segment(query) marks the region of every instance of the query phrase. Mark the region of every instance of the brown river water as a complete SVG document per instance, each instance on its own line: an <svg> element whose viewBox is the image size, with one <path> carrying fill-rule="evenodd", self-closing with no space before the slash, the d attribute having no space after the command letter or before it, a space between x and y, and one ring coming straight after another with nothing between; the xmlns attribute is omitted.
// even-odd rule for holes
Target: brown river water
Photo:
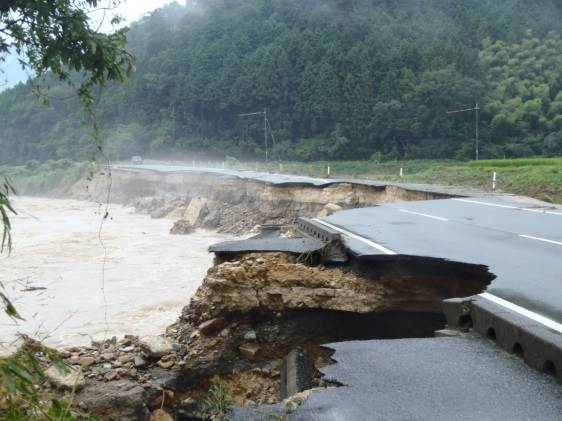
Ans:
<svg viewBox="0 0 562 421"><path fill-rule="evenodd" d="M159 334L174 321L202 281L214 257L207 251L208 245L233 238L201 229L190 235L170 235L169 230L174 222L170 219L153 219L146 215L135 214L131 208L112 205L100 231L100 225L106 208L94 202L40 198L18 197L13 200L19 215L12 218L13 230L13 248L10 255L0 255L0 279L4 289L25 321L14 322L4 314L0 314L0 354L14 349L14 340L19 332L44 341L48 345L58 347L89 344L92 339L99 340L127 334L144 335Z"/></svg>

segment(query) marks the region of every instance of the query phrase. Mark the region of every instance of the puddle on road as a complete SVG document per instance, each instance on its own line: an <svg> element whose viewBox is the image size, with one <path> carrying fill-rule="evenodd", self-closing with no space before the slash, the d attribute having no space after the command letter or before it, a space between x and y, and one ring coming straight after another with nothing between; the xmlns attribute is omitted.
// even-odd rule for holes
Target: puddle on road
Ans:
<svg viewBox="0 0 562 421"><path fill-rule="evenodd" d="M86 345L93 339L99 339L126 334L159 334L175 320L201 282L214 257L207 251L208 245L233 238L200 229L188 236L168 234L174 220L168 219L152 219L148 216L133 213L131 208L111 204L101 235L102 244L98 235L105 208L95 203L70 200L18 197L14 200L19 215L12 219L14 243L11 255L0 255L1 268L0 280L20 313L26 320L17 325L2 313L0 317L0 353L6 353L19 331L39 339L46 338L45 343L52 346Z"/></svg>

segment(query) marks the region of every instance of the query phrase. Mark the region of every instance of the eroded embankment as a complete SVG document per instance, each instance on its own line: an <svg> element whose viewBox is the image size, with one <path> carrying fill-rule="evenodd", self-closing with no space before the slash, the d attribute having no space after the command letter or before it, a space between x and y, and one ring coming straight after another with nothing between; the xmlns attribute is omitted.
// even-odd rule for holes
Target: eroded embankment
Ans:
<svg viewBox="0 0 562 421"><path fill-rule="evenodd" d="M260 224L292 224L297 217L325 215L336 210L369 206L383 203L403 201L439 199L448 197L442 194L402 189L395 186L370 186L347 183L338 183L321 186L294 184L275 185L253 180L207 173L159 173L147 171L140 172L113 170L110 175L102 172L91 179L83 179L69 190L74 197L104 202L108 199L114 202L132 205L140 212L147 213L155 217L168 217L184 221L191 225L232 233L245 233Z"/></svg>
<svg viewBox="0 0 562 421"><path fill-rule="evenodd" d="M209 386L219 384L228 391L234 405L251 405L277 402L282 398L284 359L292 350L299 350L311 365L312 375L310 386L327 386L314 370L330 362L330 353L320 345L334 341L383 338L426 337L444 326L444 319L439 309L441 300L450 297L473 295L483 290L493 277L485 267L461 264L434 259L429 261L397 256L394 262L357 261L345 267L312 266L299 262L298 257L282 253L252 253L217 262L209 271L201 286L176 323L168 328L166 338L143 338L129 337L120 342L111 341L84 348L71 349L66 353L69 363L82 367L85 377L81 382L85 385L74 400L84 409L107 420L149 419L151 411L163 408L177 419L204 419L212 409L207 406Z"/></svg>

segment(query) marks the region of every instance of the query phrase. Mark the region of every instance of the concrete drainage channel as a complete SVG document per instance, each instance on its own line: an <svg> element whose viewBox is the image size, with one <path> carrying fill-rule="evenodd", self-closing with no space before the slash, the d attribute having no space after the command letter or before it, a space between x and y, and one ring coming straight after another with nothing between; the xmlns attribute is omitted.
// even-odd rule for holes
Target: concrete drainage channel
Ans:
<svg viewBox="0 0 562 421"><path fill-rule="evenodd" d="M523 359L526 364L539 371L556 378L562 384L562 337L560 333L514 311L486 299L485 295L462 299L451 299L443 301L443 308L449 327L463 331L472 329L482 336L490 340L507 352Z"/></svg>

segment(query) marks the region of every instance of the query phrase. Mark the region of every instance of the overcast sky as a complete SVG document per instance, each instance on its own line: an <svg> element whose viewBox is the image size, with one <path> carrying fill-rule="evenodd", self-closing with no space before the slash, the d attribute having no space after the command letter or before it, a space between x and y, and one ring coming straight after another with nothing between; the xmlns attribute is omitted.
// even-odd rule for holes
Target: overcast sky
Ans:
<svg viewBox="0 0 562 421"><path fill-rule="evenodd" d="M127 0L122 2L118 7L111 12L121 15L124 20L123 24L128 25L141 18L147 13L172 2L175 0ZM0 63L1 68L4 72L0 72L0 92L5 89L25 80L29 77L29 71L23 71L17 61L17 56L9 56L4 63ZM111 31L111 16L106 14L102 28L102 31L107 32ZM176 0L180 4L184 5L186 0ZM93 16L94 19L102 19L102 13L99 17Z"/></svg>
<svg viewBox="0 0 562 421"><path fill-rule="evenodd" d="M114 10L126 20L125 24L130 24L130 23L140 19L145 14L153 10L173 2L174 0L125 0ZM184 5L186 0L176 0L180 4Z"/></svg>

